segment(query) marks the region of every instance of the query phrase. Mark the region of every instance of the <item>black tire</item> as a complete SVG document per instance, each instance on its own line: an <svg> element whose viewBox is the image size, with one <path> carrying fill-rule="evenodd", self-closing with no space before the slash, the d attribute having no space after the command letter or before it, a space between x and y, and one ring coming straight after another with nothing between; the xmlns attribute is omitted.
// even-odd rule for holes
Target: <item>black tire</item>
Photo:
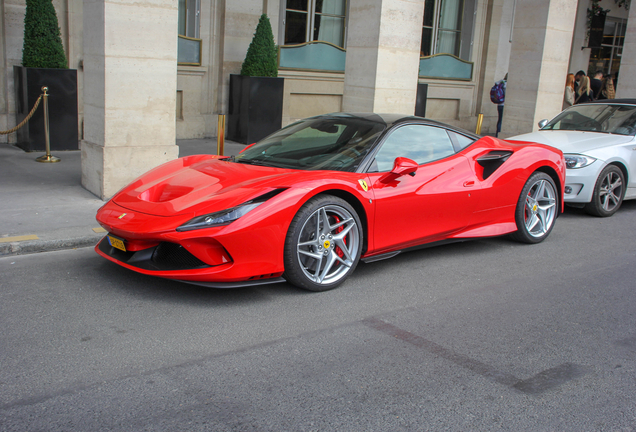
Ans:
<svg viewBox="0 0 636 432"><path fill-rule="evenodd" d="M511 238L520 242L532 244L541 242L549 235L554 226L558 213L559 199L556 186L553 179L548 175L542 172L535 172L529 178L523 188L518 201L515 212L515 220L517 227L517 231L511 234Z"/></svg>
<svg viewBox="0 0 636 432"><path fill-rule="evenodd" d="M621 169L614 165L607 165L601 172L596 182L591 202L585 205L584 209L588 214L599 217L608 217L613 215L621 206L625 193L625 180L624 175Z"/></svg>
<svg viewBox="0 0 636 432"><path fill-rule="evenodd" d="M324 291L332 289L342 284L355 269L359 261L363 243L362 225L356 211L345 200L329 195L321 195L311 199L302 206L291 222L286 238L284 256L285 272L283 276L289 282L298 287L313 291Z"/></svg>

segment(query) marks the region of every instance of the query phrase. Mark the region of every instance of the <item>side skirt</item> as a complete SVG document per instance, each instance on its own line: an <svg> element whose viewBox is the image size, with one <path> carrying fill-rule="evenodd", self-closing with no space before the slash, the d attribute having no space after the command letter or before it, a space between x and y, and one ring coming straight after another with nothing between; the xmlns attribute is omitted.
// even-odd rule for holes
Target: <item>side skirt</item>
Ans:
<svg viewBox="0 0 636 432"><path fill-rule="evenodd" d="M433 247L449 244L470 241L478 238L461 238L459 239L448 239L419 245L396 251L389 252L360 259L365 263L369 263L383 260L395 257L397 255L404 252L408 252Z"/></svg>

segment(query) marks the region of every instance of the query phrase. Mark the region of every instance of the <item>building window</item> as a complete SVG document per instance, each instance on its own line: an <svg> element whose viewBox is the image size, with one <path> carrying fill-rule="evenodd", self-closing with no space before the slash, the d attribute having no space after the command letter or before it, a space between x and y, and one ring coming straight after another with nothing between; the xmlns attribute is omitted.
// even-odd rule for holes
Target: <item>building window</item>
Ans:
<svg viewBox="0 0 636 432"><path fill-rule="evenodd" d="M199 38L200 8L200 0L179 0L178 7L178 35L194 38Z"/></svg>
<svg viewBox="0 0 636 432"><path fill-rule="evenodd" d="M590 58L588 68L589 75L592 76L598 70L603 70L604 73L616 76L619 70L626 28L627 23L625 19L610 17L606 17L601 47L591 49Z"/></svg>
<svg viewBox="0 0 636 432"><path fill-rule="evenodd" d="M346 0L287 0L286 4L284 26L284 45L300 44L313 41L325 41L344 48L345 38Z"/></svg>
<svg viewBox="0 0 636 432"><path fill-rule="evenodd" d="M437 54L450 54L465 60L470 60L472 45L472 31L474 24L475 0L425 0L421 48L421 56L425 57Z"/></svg>
<svg viewBox="0 0 636 432"><path fill-rule="evenodd" d="M202 45L202 41L199 37L200 17L200 0L178 0L178 46L177 61L179 65L201 66Z"/></svg>

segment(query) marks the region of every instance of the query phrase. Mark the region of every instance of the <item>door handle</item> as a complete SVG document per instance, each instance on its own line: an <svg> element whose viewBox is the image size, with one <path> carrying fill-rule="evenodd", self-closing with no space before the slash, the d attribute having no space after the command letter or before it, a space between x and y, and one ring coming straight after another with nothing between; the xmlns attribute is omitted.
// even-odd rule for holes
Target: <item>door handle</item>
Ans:
<svg viewBox="0 0 636 432"><path fill-rule="evenodd" d="M463 184L464 187L470 187L474 186L475 183L474 180L468 180L470 181L465 181Z"/></svg>

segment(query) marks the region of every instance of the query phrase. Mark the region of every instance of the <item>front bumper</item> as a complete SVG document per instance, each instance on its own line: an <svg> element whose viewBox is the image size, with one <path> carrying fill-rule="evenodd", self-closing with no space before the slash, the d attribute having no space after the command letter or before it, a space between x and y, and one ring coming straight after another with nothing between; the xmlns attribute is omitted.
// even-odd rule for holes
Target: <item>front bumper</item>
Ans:
<svg viewBox="0 0 636 432"><path fill-rule="evenodd" d="M169 277L165 272L173 272L171 276L181 282L213 288L235 288L286 282L283 277L255 278L241 281L229 282L215 282L179 279L179 270L186 271L187 276L192 276L193 271L208 269L214 267L204 263L188 252L180 245L165 242L153 247L133 252L125 252L111 246L106 235L96 246L96 251L104 257L116 263L133 270L150 275Z"/></svg>
<svg viewBox="0 0 636 432"><path fill-rule="evenodd" d="M566 190L564 197L565 203L588 203L592 201L593 194L597 179L601 171L605 168L606 164L599 160L597 160L587 167L575 169L566 169L566 180L565 184Z"/></svg>
<svg viewBox="0 0 636 432"><path fill-rule="evenodd" d="M119 265L139 273L209 286L230 287L279 282L284 270L283 259L284 236L277 232L270 222L261 219L244 227L244 221L237 221L229 225L182 232L174 230L192 216L168 217L156 216L130 211L110 201L98 212L97 220L109 233L123 240L126 251L112 247L106 235L95 248L98 254Z"/></svg>

